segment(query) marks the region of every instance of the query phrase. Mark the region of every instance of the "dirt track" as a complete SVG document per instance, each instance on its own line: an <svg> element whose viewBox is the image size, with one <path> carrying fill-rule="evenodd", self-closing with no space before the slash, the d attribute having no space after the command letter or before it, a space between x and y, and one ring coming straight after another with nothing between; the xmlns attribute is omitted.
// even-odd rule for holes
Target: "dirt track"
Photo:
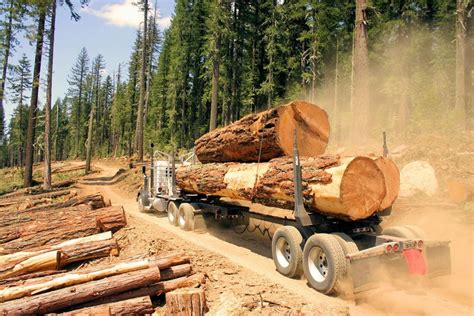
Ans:
<svg viewBox="0 0 474 316"><path fill-rule="evenodd" d="M101 192L110 198L113 204L122 204L130 218L130 230L125 237L131 249L152 252L157 251L155 245L159 245L159 250L182 249L192 254L197 270L207 273L210 281L207 287L212 312L218 309L220 300L225 300L230 307L235 302L234 310L240 305L247 307L242 312L265 313L304 310L318 310L324 314L335 314L368 315L404 314L417 315L473 315L472 286L472 264L465 266L467 279L456 292L456 286L449 285L447 290L445 285L454 281L448 278L423 286L410 286L396 287L386 285L357 297L357 303L323 295L309 288L305 281L289 279L276 272L271 256L270 240L255 233L237 234L231 230L218 227L213 225L204 232L185 232L176 227L169 225L166 217L161 217L155 214L142 213L138 211L134 197L135 191L125 189L118 184L114 176L121 166L116 163L100 162L95 165L103 172L80 185L84 192ZM467 262L472 263L472 232L466 243L471 247ZM397 223L397 216L390 220L391 224ZM468 290L471 285L471 293L463 293Z"/></svg>

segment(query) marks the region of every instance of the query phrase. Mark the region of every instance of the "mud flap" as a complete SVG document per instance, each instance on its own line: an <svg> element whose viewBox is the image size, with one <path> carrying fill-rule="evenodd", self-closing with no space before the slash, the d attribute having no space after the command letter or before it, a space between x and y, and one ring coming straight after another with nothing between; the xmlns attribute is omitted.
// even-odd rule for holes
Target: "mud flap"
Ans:
<svg viewBox="0 0 474 316"><path fill-rule="evenodd" d="M426 262L421 249L414 248L408 248L410 249L405 249L404 248L403 253L407 266L409 274L424 275L427 273L427 267Z"/></svg>
<svg viewBox="0 0 474 316"><path fill-rule="evenodd" d="M451 274L451 262L450 249L449 242L440 242L433 244L427 243L425 249L425 253L427 264L427 273L428 277L434 277Z"/></svg>
<svg viewBox="0 0 474 316"><path fill-rule="evenodd" d="M349 259L347 260L348 266L348 276L352 281L352 289L353 293L356 293L368 290L377 287L377 285L383 278L384 273L383 268L385 266L383 258L380 256L375 256L371 257L366 257L351 261Z"/></svg>

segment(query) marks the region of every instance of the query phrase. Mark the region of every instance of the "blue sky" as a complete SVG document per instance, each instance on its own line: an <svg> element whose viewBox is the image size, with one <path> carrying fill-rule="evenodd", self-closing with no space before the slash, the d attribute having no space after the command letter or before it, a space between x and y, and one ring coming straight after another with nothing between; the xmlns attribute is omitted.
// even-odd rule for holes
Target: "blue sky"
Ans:
<svg viewBox="0 0 474 316"><path fill-rule="evenodd" d="M86 8L76 8L82 18L77 22L71 20L69 10L65 7L58 7L56 27L54 71L53 82L53 101L58 97L63 97L68 87L67 78L73 64L82 47L87 48L91 61L97 54L102 54L106 62L106 72L112 74L118 67L119 63L126 63L130 56L132 47L142 16L137 7L133 5L134 0L92 0ZM174 0L158 0L157 5L159 16L158 22L161 30L168 26L174 10ZM20 46L16 48L11 64L15 64L20 57L25 53L33 65L34 53L34 47L30 46L22 33ZM5 120L9 121L15 105L11 104L7 98L5 106ZM42 74L42 80L46 79L45 71L47 67L47 60L43 57ZM44 84L41 88L41 107L44 103ZM153 5L155 0L149 0Z"/></svg>

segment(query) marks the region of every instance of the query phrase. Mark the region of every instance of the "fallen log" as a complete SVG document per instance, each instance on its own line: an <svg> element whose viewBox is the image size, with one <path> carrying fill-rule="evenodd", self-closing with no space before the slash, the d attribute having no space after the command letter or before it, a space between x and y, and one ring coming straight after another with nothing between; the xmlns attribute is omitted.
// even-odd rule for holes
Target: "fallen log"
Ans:
<svg viewBox="0 0 474 316"><path fill-rule="evenodd" d="M328 142L330 128L327 114L324 110L313 104L303 101L293 101L281 107L270 109L260 113L248 115L229 125L210 132L199 138L195 143L195 154L201 163L218 162L248 162L267 161L273 158L293 154L293 130L297 129L297 142L305 145L300 147L300 155L305 156L316 156L324 153Z"/></svg>
<svg viewBox="0 0 474 316"><path fill-rule="evenodd" d="M55 314L58 315L65 316L104 315L104 310L107 315L147 315L152 314L154 310L152 302L149 296L145 296L141 297L121 301L78 309L72 311L59 314Z"/></svg>
<svg viewBox="0 0 474 316"><path fill-rule="evenodd" d="M155 266L150 268L113 276L102 279L68 287L28 297L21 298L0 304L0 313L7 314L42 314L60 311L66 308L79 304L95 300L98 298L114 295L152 284L160 281L160 270Z"/></svg>
<svg viewBox="0 0 474 316"><path fill-rule="evenodd" d="M52 209L64 208L73 207L81 205L90 205L92 209L97 209L109 206L111 206L110 201L105 201L104 197L101 194L97 193L96 194L78 197L74 197L66 201L54 203L47 205L32 208L28 208L27 211L39 211L43 210Z"/></svg>
<svg viewBox="0 0 474 316"><path fill-rule="evenodd" d="M318 157L301 157L303 196L305 204L310 211L322 213L344 219L357 220L366 218L381 210L381 206L391 205L399 191L396 181L391 181L387 186L384 173L378 166L375 159L366 157L352 157L340 158L336 156L320 156ZM204 194L235 199L248 200L268 206L273 206L293 210L294 196L293 171L292 157L280 157L265 163L258 163L241 164L235 163L211 164L184 166L177 169L176 176L178 186L186 192ZM387 177L393 179L391 175L387 173ZM381 205L384 200L386 205Z"/></svg>
<svg viewBox="0 0 474 316"><path fill-rule="evenodd" d="M99 304L106 304L120 301L143 296L159 296L179 288L188 287L197 287L205 283L205 275L201 273L190 275L191 271L190 265L180 265L182 266L177 266L161 271L161 279L168 278L168 280L164 280L157 283L109 297L102 298L98 300L77 306L76 308L90 307Z"/></svg>
<svg viewBox="0 0 474 316"><path fill-rule="evenodd" d="M20 275L45 270L58 270L72 263L84 261L89 259L105 257L112 255L118 255L118 245L114 239L91 241L86 242L62 247L60 250L53 250L39 253L35 255L12 261L0 267L0 279L9 278Z"/></svg>
<svg viewBox="0 0 474 316"><path fill-rule="evenodd" d="M190 268L189 264L190 260L183 252L173 252L162 255L148 258L138 259L126 262L130 264L137 265L137 262L140 263L142 268L146 268L152 266L157 266L162 272L162 278L176 277L175 274L179 274L181 270L179 270L183 265ZM0 294L6 287L11 288L28 288L40 285L41 289L45 283L47 284L56 279L68 277L72 272L66 272L59 275L57 274L15 281L11 282L6 286L0 286ZM117 264L114 264L103 267L94 267L77 271L77 273L83 274L92 273L96 273L99 271L116 268ZM177 269L173 267L177 265Z"/></svg>
<svg viewBox="0 0 474 316"><path fill-rule="evenodd" d="M42 185L38 185L33 187L20 189L0 196L0 200L12 198L10 197L16 197L22 195L32 195L44 193L47 192L43 189ZM76 180L63 180L65 181L57 182L53 183L51 187L52 190L65 188L74 185L76 182Z"/></svg>
<svg viewBox="0 0 474 316"><path fill-rule="evenodd" d="M72 192L71 190L63 190L59 191L56 191L44 193L33 195L17 196L12 198L0 200L0 208L2 208L10 206L14 204L16 204L25 203L25 199L27 201L41 200L46 199L52 199L64 196L70 195Z"/></svg>
<svg viewBox="0 0 474 316"><path fill-rule="evenodd" d="M54 244L71 239L93 235L105 231L110 231L114 232L126 225L126 219L124 211L120 205L100 209L69 213L65 217L49 218L35 221L21 228L16 231L16 238L2 244L0 248L0 254L6 254L20 251L25 249L36 248L41 246Z"/></svg>
<svg viewBox="0 0 474 316"><path fill-rule="evenodd" d="M166 306L168 315L190 315L197 316L204 315L207 309L206 304L205 294L203 288L182 288L166 293Z"/></svg>

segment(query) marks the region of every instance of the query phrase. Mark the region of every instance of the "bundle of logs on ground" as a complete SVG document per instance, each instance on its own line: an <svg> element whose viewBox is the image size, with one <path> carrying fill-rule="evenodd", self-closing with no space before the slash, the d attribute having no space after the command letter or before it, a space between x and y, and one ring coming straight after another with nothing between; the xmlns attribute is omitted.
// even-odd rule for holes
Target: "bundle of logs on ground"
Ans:
<svg viewBox="0 0 474 316"><path fill-rule="evenodd" d="M290 217L294 202L293 163L292 159L293 137L293 130L296 129L298 147L301 158L302 172L303 198L308 210L322 213L347 220L361 220L390 207L398 196L400 180L399 171L394 162L387 158L372 156L342 157L335 155L323 155L329 138L329 125L326 113L315 105L301 101L295 101L286 105L259 113L249 115L234 123L206 134L195 142L195 152L202 165L183 166L176 170L177 184L184 192L251 201L260 204L288 209Z"/></svg>
<svg viewBox="0 0 474 316"><path fill-rule="evenodd" d="M54 313L60 313L66 315L82 315L151 314L159 301L150 299L163 294L170 303L165 306L170 314L178 314L191 311L193 315L202 315L206 309L203 288L197 288L206 281L203 274L193 274L189 258L183 253L170 253L147 258L137 258L121 261L112 265L83 268L83 263L91 259L101 258L119 255L119 247L112 234L126 225L126 218L122 206L112 206L99 194L70 197L69 193L59 194L60 192L71 191L71 187L63 186L48 192L37 190L12 194L0 199L0 203L12 202L9 206L0 210L0 314L10 315L24 315ZM23 208L18 207L25 198L42 199L46 196L55 196L42 205ZM72 271L66 271L75 267L79 267ZM173 292L176 288L181 291Z"/></svg>

